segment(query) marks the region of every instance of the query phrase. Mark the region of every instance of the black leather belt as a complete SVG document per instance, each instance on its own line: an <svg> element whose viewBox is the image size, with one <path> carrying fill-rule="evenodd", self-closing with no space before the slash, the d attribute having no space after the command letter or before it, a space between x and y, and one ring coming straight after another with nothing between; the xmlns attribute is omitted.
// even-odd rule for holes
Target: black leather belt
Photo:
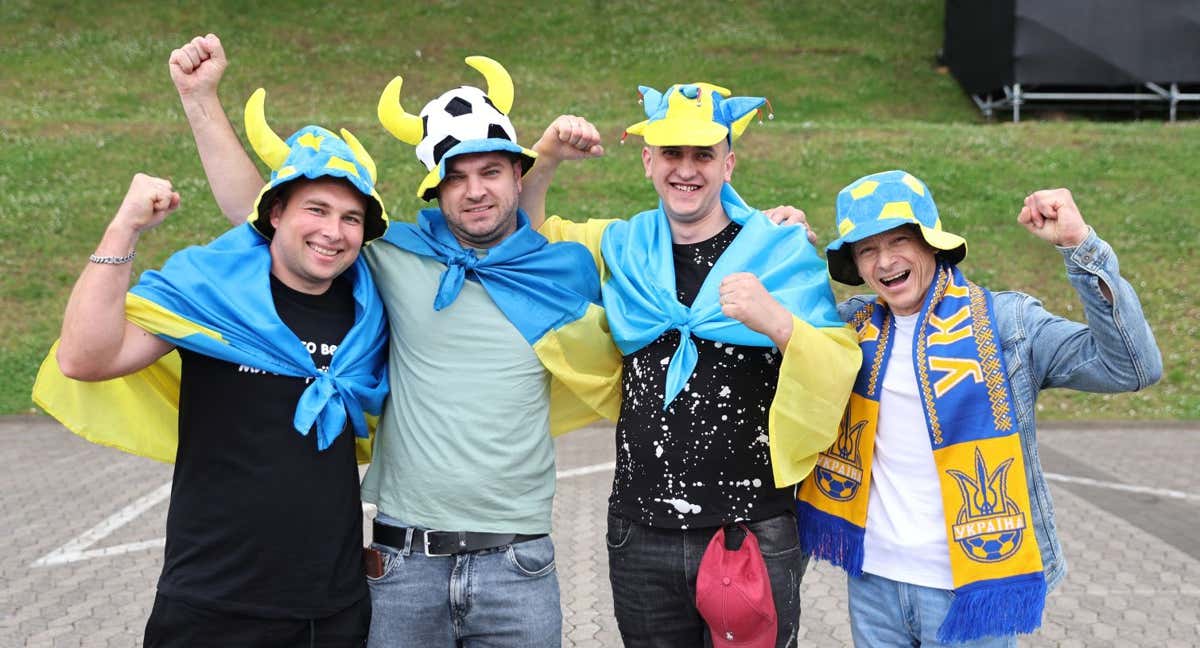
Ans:
<svg viewBox="0 0 1200 648"><path fill-rule="evenodd" d="M446 556L485 550L537 539L545 537L546 533L536 535L428 530L413 528L411 547L412 551L419 551L428 556ZM399 549L404 548L409 529L373 522L373 542Z"/></svg>

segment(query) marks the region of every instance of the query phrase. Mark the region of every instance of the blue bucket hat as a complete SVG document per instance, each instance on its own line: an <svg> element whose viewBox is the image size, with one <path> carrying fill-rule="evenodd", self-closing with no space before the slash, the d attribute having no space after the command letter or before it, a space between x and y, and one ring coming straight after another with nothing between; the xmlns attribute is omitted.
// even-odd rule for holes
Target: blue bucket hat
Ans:
<svg viewBox="0 0 1200 648"><path fill-rule="evenodd" d="M836 221L839 237L826 247L826 256L831 277L837 281L851 285L860 285L864 283L854 262L850 244L905 225L915 225L927 244L939 251L938 257L952 264L960 263L966 255L967 243L962 237L944 231L931 192L923 182L905 171L894 170L866 176L854 181L839 192L836 205Z"/></svg>
<svg viewBox="0 0 1200 648"><path fill-rule="evenodd" d="M269 212L274 198L284 185L299 179L342 178L367 198L363 237L365 243L381 237L387 229L388 219L382 199L375 190L376 167L372 159L357 139L347 130L341 129L341 137L322 127L313 125L303 127L284 141L268 126L265 117L265 91L260 88L254 92L245 107L245 122L247 137L256 153L272 170L270 180L260 193L248 220L258 232L270 240L274 234L274 227L270 224Z"/></svg>

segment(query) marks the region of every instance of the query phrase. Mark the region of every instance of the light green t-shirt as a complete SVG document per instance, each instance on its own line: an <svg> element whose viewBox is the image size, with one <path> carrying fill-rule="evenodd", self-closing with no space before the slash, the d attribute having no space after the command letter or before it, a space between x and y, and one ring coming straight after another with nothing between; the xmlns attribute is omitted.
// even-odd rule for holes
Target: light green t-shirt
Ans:
<svg viewBox="0 0 1200 648"><path fill-rule="evenodd" d="M528 343L497 307L479 283L467 280L455 302L439 312L432 307L445 265L380 242L366 248L365 255L387 309L390 332L389 365L390 394L380 418L371 465L362 484L362 499L376 504L381 512L414 526L443 530L534 534L550 532L555 479L554 448L549 431L549 376Z"/></svg>

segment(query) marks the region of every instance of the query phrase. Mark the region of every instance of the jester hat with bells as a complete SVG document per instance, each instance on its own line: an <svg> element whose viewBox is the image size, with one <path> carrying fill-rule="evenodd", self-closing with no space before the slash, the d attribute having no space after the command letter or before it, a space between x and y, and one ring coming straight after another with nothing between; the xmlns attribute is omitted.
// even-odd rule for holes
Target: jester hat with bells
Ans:
<svg viewBox="0 0 1200 648"><path fill-rule="evenodd" d="M627 127L626 134L641 135L646 144L653 146L711 146L727 138L731 146L734 140L740 137L763 104L769 104L764 97L731 97L731 90L704 82L697 82L689 84L675 84L662 93L648 86L638 86L647 119Z"/></svg>
<svg viewBox="0 0 1200 648"><path fill-rule="evenodd" d="M267 124L265 116L265 90L259 87L246 103L244 116L247 138L258 157L271 168L271 179L259 194L248 220L258 232L269 240L274 236L274 228L270 222L270 209L274 198L285 184L302 178L313 179L328 177L344 179L367 198L363 242L367 243L383 235L389 225L383 201L375 190L376 167L374 161L358 140L348 130L342 129L340 138L329 130L313 125L302 127L284 142Z"/></svg>
<svg viewBox="0 0 1200 648"><path fill-rule="evenodd" d="M523 174L533 166L536 153L517 144L515 130L508 116L514 97L514 86L511 78L503 66L496 61L482 56L472 56L465 59L466 64L482 73L487 83L487 92L471 86L460 86L427 103L418 116L405 111L400 104L402 77L396 76L383 91L378 106L378 117L385 128L398 139L416 147L417 158L426 166L428 173L417 188L417 197L427 201L437 197L437 188L446 173L446 160L458 155L489 152L509 152L520 158Z"/></svg>

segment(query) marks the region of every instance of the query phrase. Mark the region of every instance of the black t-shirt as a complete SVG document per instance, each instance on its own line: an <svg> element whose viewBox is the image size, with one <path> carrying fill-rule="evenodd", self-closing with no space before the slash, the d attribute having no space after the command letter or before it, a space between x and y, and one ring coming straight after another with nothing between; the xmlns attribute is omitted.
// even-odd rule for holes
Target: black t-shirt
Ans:
<svg viewBox="0 0 1200 648"><path fill-rule="evenodd" d="M676 529L710 527L738 520L754 521L774 516L794 507L793 488L775 489L767 441L769 408L775 392L782 356L774 347L735 346L693 337L698 355L696 370L665 412L663 408L667 364L678 346L681 333L673 328L651 344L623 358L622 392L623 400L616 431L617 462L609 508L614 514L651 526ZM690 306L711 268L742 228L733 222L716 236L695 244L673 245L677 295L680 302Z"/></svg>
<svg viewBox="0 0 1200 648"><path fill-rule="evenodd" d="M179 410L179 440L168 519L164 569L158 585L160 593L207 608L271 618L318 618L343 610L367 594L361 566L362 519L353 431L347 426L327 450L317 451L315 429L302 436L292 425L296 404L310 380L273 374L180 349L182 370ZM311 295L293 291L271 276L271 289L276 312L306 346L318 368L327 368L338 345L355 320L352 286L340 277L324 295Z"/></svg>

